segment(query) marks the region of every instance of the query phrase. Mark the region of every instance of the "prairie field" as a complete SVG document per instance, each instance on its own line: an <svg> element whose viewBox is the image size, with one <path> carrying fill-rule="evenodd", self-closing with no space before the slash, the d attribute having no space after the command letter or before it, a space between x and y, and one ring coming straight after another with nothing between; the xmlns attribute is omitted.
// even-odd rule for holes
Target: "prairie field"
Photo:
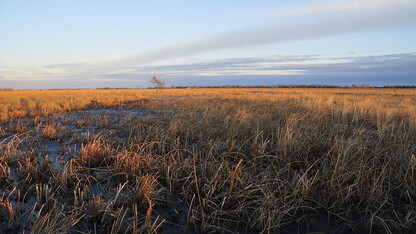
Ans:
<svg viewBox="0 0 416 234"><path fill-rule="evenodd" d="M416 230L416 89L347 89L219 88L201 89L145 89L0 91L0 233L7 233L222 233L298 233L313 232L336 233L408 233Z"/></svg>

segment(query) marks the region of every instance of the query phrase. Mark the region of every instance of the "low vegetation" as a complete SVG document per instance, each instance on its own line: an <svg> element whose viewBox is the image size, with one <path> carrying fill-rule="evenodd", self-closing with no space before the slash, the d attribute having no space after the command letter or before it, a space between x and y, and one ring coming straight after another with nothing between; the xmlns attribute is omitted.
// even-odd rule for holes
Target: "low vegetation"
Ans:
<svg viewBox="0 0 416 234"><path fill-rule="evenodd" d="M0 232L67 233L101 233L198 232L246 233L257 232L275 233L312 232L410 232L416 228L416 89L274 89L165 89L161 92L157 90L66 90L44 91L2 91L0 95Z"/></svg>

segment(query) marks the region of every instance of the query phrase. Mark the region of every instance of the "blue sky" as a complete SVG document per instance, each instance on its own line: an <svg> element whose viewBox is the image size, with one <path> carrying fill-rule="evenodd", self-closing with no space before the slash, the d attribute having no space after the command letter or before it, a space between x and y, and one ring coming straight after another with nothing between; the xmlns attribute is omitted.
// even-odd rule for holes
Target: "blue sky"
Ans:
<svg viewBox="0 0 416 234"><path fill-rule="evenodd" d="M21 88L51 88L148 87L150 76L157 76L167 80L168 85L224 85L228 84L253 85L293 84L334 84L347 85L361 82L377 85L397 84L416 85L416 0L366 0L264 1L111 1L51 1L26 1L0 0L0 87Z"/></svg>

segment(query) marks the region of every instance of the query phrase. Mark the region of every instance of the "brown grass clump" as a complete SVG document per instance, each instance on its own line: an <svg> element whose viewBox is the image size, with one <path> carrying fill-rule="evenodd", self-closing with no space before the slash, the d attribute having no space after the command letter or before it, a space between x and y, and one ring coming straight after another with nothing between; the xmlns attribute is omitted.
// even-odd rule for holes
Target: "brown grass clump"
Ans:
<svg viewBox="0 0 416 234"><path fill-rule="evenodd" d="M12 131L13 132L20 133L24 133L28 131L28 124L21 121L19 121L9 124L8 130Z"/></svg>
<svg viewBox="0 0 416 234"><path fill-rule="evenodd" d="M42 136L47 139L54 140L60 138L61 133L62 129L58 124L52 123L54 124L49 124L45 126L42 132Z"/></svg>
<svg viewBox="0 0 416 234"><path fill-rule="evenodd" d="M4 138L6 135L6 134L3 128L0 126L0 138Z"/></svg>
<svg viewBox="0 0 416 234"><path fill-rule="evenodd" d="M10 177L10 169L7 163L3 161L1 162L0 160L0 187L2 187L7 184L9 183Z"/></svg>
<svg viewBox="0 0 416 234"><path fill-rule="evenodd" d="M96 138L81 147L80 158L83 163L89 167L95 167L103 165L106 163L109 163L108 160L112 150L111 149L107 144L100 140L100 138Z"/></svg>

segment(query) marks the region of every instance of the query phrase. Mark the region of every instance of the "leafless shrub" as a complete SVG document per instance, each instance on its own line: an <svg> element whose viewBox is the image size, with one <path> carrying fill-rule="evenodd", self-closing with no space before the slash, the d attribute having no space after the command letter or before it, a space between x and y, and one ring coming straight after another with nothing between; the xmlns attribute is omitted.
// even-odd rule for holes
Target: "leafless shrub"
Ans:
<svg viewBox="0 0 416 234"><path fill-rule="evenodd" d="M165 87L166 81L160 78L158 78L155 76L153 76L150 80L150 81L154 86L155 88L160 89L164 89Z"/></svg>

